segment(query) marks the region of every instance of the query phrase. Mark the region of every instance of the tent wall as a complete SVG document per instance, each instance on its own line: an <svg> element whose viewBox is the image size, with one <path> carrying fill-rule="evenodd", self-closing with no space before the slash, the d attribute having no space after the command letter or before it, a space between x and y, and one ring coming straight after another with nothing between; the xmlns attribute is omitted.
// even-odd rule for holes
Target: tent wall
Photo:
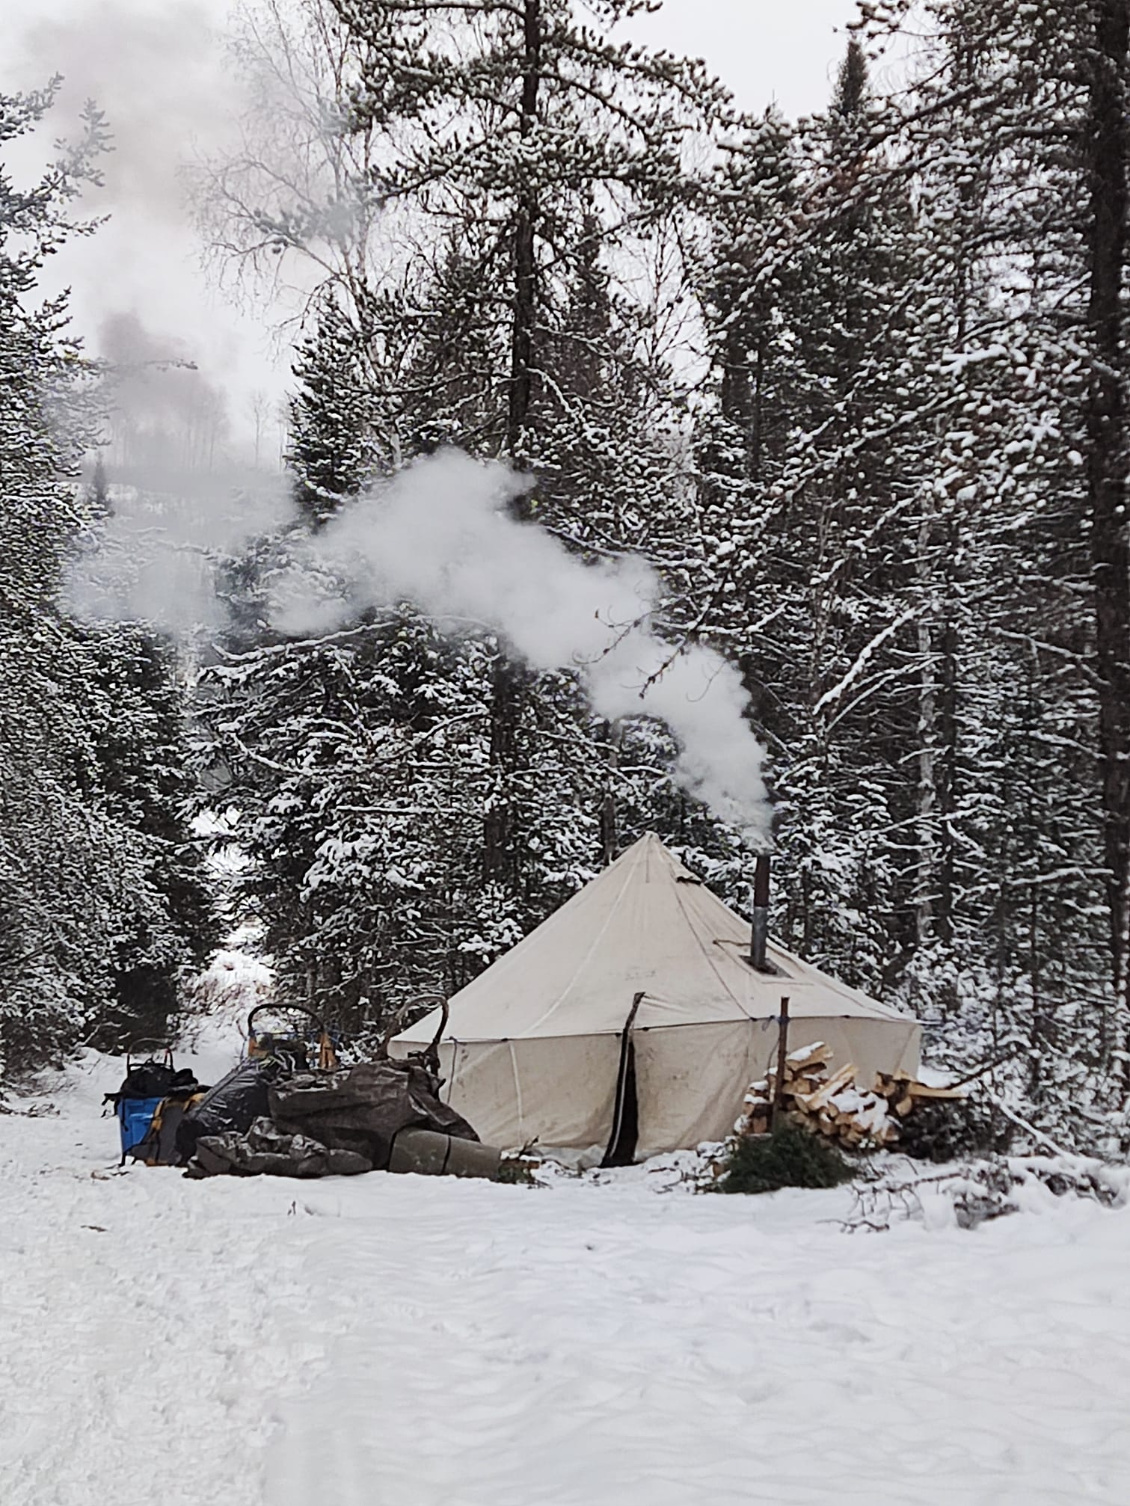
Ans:
<svg viewBox="0 0 1130 1506"><path fill-rule="evenodd" d="M639 1105L638 1159L677 1147L689 1148L704 1141L719 1141L733 1131L749 1083L764 1077L777 1056L778 1026L760 1020L685 1027L642 1029L633 1032ZM854 1062L861 1085L870 1086L876 1071L917 1070L921 1027L910 1019L897 1025L881 1020L804 1018L790 1023L789 1050L820 1041L832 1048L835 1063Z"/></svg>
<svg viewBox="0 0 1130 1506"><path fill-rule="evenodd" d="M515 1149L535 1139L544 1147L605 1146L611 1133L621 1038L606 1035L491 1042L444 1042L440 1049L445 1099L470 1121L485 1143ZM633 1031L639 1119L637 1158L724 1138L734 1128L749 1083L765 1076L777 1053L777 1027L773 1022L743 1020L687 1026L641 1028ZM802 1018L790 1023L790 1050L821 1040L832 1048L835 1063L854 1062L862 1085L869 1085L876 1070L917 1070L920 1032L917 1022L847 1018ZM393 1054L403 1054L409 1048L394 1040Z"/></svg>
<svg viewBox="0 0 1130 1506"><path fill-rule="evenodd" d="M606 1142L610 1134L620 1056L620 1037L608 1034L597 1036L535 1038L496 1042L444 1042L440 1048L441 1070L447 1081L441 1096L467 1118L484 1142L507 1149L520 1147L535 1139L543 1146L585 1148ZM393 1054L406 1054L406 1048L396 1040L389 1046Z"/></svg>
<svg viewBox="0 0 1130 1506"><path fill-rule="evenodd" d="M705 1141L720 1140L732 1131L748 1084L758 1076L758 1063L763 1048L776 1042L776 1026L763 1030L760 1022L739 1021L688 1027L651 1028L633 1032L635 1054L639 1123L636 1153L638 1159L669 1149L691 1147Z"/></svg>

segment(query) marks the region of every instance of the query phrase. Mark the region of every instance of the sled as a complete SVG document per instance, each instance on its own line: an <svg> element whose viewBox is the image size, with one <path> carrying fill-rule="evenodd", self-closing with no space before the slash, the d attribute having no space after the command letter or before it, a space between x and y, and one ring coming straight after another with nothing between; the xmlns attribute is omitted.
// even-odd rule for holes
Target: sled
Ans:
<svg viewBox="0 0 1130 1506"><path fill-rule="evenodd" d="M112 1103L115 1116L119 1122L122 1165L126 1158L149 1134L156 1113L176 1083L177 1076L171 1047L161 1042L141 1041L126 1050L126 1074L121 1088L116 1094L107 1094L104 1100ZM150 1054L144 1057L139 1054L142 1047L149 1049Z"/></svg>
<svg viewBox="0 0 1130 1506"><path fill-rule="evenodd" d="M253 1008L247 1018L247 1057L253 1060L274 1059L298 1072L314 1067L325 1070L334 1070L339 1066L335 1042L329 1029L315 1013L303 1006L265 1003Z"/></svg>

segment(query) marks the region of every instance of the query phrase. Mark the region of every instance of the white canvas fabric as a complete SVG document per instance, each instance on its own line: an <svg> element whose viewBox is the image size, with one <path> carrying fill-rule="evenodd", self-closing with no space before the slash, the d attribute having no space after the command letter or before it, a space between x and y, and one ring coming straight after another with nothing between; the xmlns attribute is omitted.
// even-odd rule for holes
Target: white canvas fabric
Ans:
<svg viewBox="0 0 1130 1506"><path fill-rule="evenodd" d="M441 1052L448 1098L489 1144L579 1148L607 1144L611 1131L622 1036L637 993L642 995L633 1024L639 1118L638 1157L721 1138L731 1130L749 1082L763 1075L776 1051L781 997L789 996L789 1049L821 1039L833 1048L836 1063L853 1062L864 1083L878 1070L917 1069L920 1038L918 1022L820 972L772 943L767 951L777 975L758 974L748 963L749 926L696 879L652 833L642 838L546 921L453 998ZM433 1039L440 1017L437 1010L397 1037L390 1048L398 1056L419 1049Z"/></svg>

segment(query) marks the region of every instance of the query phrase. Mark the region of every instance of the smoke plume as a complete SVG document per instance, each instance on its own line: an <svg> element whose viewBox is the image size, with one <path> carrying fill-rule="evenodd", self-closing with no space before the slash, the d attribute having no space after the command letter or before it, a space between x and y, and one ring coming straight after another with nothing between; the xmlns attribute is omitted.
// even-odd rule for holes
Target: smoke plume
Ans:
<svg viewBox="0 0 1130 1506"><path fill-rule="evenodd" d="M530 483L504 466L450 451L411 464L388 484L357 498L317 534L287 533L289 563L271 581L270 616L277 631L309 637L345 627L367 609L387 610L409 601L451 636L489 631L534 670L571 670L581 678L595 713L610 720L647 715L664 721L681 748L675 773L681 785L757 846L768 840L771 814L762 773L765 755L745 720L749 702L736 669L711 648L692 644L678 648L656 635L650 622L661 588L652 566L637 555L585 565L540 525L516 521L508 506ZM115 500L98 547L77 561L68 584L67 605L83 617L141 619L175 632L220 621L213 559L239 553L252 539L290 525L292 512L277 488L218 485L215 477L199 476L197 488L159 495L128 488Z"/></svg>
<svg viewBox="0 0 1130 1506"><path fill-rule="evenodd" d="M111 512L96 525L94 535L71 562L64 584L61 604L71 615L89 621L141 621L177 636L225 626L229 617L220 590L226 563L239 558L253 541L276 532L289 521L289 509L274 480L247 468L225 467L206 472L152 461L138 473L146 484L113 484L109 500Z"/></svg>
<svg viewBox="0 0 1130 1506"><path fill-rule="evenodd" d="M770 813L763 775L764 754L744 717L749 702L736 669L711 648L691 644L678 651L654 634L649 619L661 592L654 570L637 556L587 566L540 526L515 521L506 506L528 483L501 465L478 462L451 450L410 466L385 488L360 498L305 544L302 554L274 587L273 620L283 631L309 633L341 627L361 610L409 600L449 632L485 629L497 634L534 670L574 669L585 683L594 711L609 719L648 715L664 721L681 747L676 773L683 786L757 844L768 838Z"/></svg>
<svg viewBox="0 0 1130 1506"><path fill-rule="evenodd" d="M274 360L263 321L221 298L202 266L191 184L201 161L236 148L253 101L227 50L226 0L17 0L4 8L6 46L0 50L0 89L38 89L55 74L63 75L60 93L41 129L12 144L6 165L21 185L32 182L52 155L51 139L78 137L82 107L90 99L104 112L113 149L99 161L104 182L85 186L79 212L106 217L93 237L77 237L52 257L40 280L45 295L67 290L77 329L86 334L134 311L148 327L173 333L185 353L223 394L229 449L249 451L254 430L248 408L260 391L281 395L287 377Z"/></svg>

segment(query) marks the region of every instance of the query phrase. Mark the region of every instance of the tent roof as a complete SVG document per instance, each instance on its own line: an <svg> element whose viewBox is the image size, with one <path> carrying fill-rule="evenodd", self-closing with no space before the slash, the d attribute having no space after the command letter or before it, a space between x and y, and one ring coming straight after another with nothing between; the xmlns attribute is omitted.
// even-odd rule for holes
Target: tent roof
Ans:
<svg viewBox="0 0 1130 1506"><path fill-rule="evenodd" d="M907 1017L832 978L771 943L767 953L779 974L761 975L748 964L749 926L682 865L654 834L646 834L543 923L452 998L446 1038L467 1042L593 1035L622 1032L636 993L644 993L635 1021L635 1029L771 1018L779 1014L781 997L788 994L791 1017L868 1019L907 1022ZM439 1018L437 1010L398 1037L406 1046L432 1040Z"/></svg>

